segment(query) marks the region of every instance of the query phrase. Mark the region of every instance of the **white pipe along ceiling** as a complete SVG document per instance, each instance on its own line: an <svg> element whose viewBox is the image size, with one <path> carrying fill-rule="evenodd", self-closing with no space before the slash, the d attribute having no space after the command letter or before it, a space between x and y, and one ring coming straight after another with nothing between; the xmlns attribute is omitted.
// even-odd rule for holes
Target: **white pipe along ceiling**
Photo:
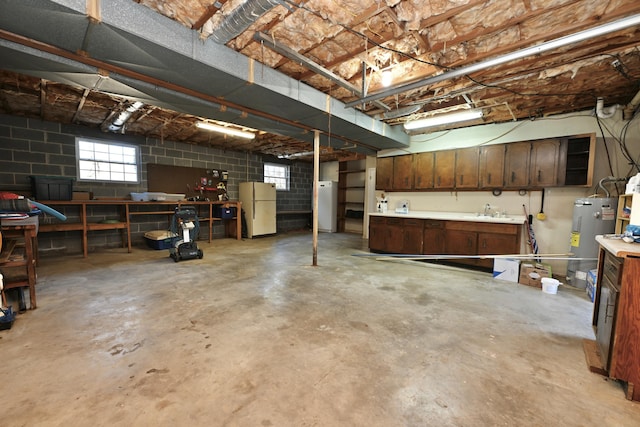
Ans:
<svg viewBox="0 0 640 427"><path fill-rule="evenodd" d="M72 85L122 96L130 100L216 120L228 122L313 143L315 130L320 130L321 145L338 149L347 148L354 152L370 155L381 149L406 148L410 137L398 127L394 127L354 109L346 108L343 103L305 84L258 63L211 39L201 40L197 33L130 0L114 0L92 3L93 9L88 14L86 0L28 0L18 1L0 0L0 61L3 69ZM247 22L240 13L217 30L215 39L222 42L245 28ZM274 0L261 0L248 3L244 12L266 9L280 3Z"/></svg>

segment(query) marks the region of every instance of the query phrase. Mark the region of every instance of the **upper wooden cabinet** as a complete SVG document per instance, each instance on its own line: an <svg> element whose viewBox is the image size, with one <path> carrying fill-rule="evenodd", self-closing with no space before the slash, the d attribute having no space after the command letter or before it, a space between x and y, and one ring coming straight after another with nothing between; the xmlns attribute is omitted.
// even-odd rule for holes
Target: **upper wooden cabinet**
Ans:
<svg viewBox="0 0 640 427"><path fill-rule="evenodd" d="M393 190L411 190L413 187L413 155L401 155L393 158Z"/></svg>
<svg viewBox="0 0 640 427"><path fill-rule="evenodd" d="M470 147L472 148L467 148L456 150L455 179L455 188L478 188L479 155L479 151L478 147Z"/></svg>
<svg viewBox="0 0 640 427"><path fill-rule="evenodd" d="M381 158L377 158L376 165L376 190L388 191L393 189L394 163L394 157L385 157Z"/></svg>
<svg viewBox="0 0 640 427"><path fill-rule="evenodd" d="M445 151L439 151L435 152L434 165L434 188L443 189L447 189L454 188L455 180L455 168L456 150L447 150Z"/></svg>
<svg viewBox="0 0 640 427"><path fill-rule="evenodd" d="M505 144L500 144L498 145L482 146L480 149L479 172L479 188L501 188L504 184L504 178Z"/></svg>
<svg viewBox="0 0 640 427"><path fill-rule="evenodd" d="M509 189L513 190L536 189L569 185L591 187L595 160L595 133L576 136L473 147L454 150L447 150L381 158L377 158L377 170L376 189L385 191Z"/></svg>
<svg viewBox="0 0 640 427"><path fill-rule="evenodd" d="M507 188L520 188L520 189L528 187L529 181L529 172L531 148L531 142L520 142L516 143L507 144L505 158L505 167L504 186Z"/></svg>
<svg viewBox="0 0 640 427"><path fill-rule="evenodd" d="M430 189L434 187L434 152L422 152L414 155L414 189Z"/></svg>
<svg viewBox="0 0 640 427"><path fill-rule="evenodd" d="M560 149L560 141L556 139L550 139L536 142L531 144L530 175L529 183L531 187L545 187L558 185L558 169Z"/></svg>

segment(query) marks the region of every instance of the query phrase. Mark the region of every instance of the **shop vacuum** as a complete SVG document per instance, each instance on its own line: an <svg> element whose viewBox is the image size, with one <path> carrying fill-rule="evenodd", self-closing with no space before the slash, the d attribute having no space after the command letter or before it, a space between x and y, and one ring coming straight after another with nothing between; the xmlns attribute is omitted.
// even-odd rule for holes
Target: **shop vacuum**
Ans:
<svg viewBox="0 0 640 427"><path fill-rule="evenodd" d="M169 247L170 256L176 263L181 260L185 260L197 258L203 259L203 252L197 247L196 239L199 233L199 222L195 206L177 206L175 210L171 223L171 232L174 237L170 249Z"/></svg>

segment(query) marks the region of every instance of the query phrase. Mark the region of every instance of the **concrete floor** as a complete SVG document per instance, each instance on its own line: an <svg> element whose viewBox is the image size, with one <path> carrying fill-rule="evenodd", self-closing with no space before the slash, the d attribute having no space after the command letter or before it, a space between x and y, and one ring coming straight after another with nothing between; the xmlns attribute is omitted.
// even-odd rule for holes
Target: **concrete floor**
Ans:
<svg viewBox="0 0 640 427"><path fill-rule="evenodd" d="M557 295L544 294L538 289L492 279L491 274L405 261L381 261L351 255L366 252L366 241L352 234L320 234L319 267L311 267L311 234L303 233L241 241L226 239L200 244L205 258L174 263L166 252L136 248L131 255L120 249L91 254L86 261L79 256L42 259L38 272L38 309L19 315L12 329L0 332L2 398L0 402L3 424L17 426L144 426L148 425L241 426L639 426L640 404L625 400L622 384L589 372L582 349L582 338L593 338L591 323L592 306L582 291L562 286Z"/></svg>

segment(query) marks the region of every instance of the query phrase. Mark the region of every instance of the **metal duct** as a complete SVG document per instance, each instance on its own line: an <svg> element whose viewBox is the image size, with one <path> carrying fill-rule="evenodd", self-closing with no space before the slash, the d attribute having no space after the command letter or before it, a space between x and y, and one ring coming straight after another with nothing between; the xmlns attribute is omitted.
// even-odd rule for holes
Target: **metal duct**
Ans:
<svg viewBox="0 0 640 427"><path fill-rule="evenodd" d="M225 44L246 30L261 16L281 3L280 0L249 0L237 8L220 24L214 29L210 37L215 42L221 44Z"/></svg>

